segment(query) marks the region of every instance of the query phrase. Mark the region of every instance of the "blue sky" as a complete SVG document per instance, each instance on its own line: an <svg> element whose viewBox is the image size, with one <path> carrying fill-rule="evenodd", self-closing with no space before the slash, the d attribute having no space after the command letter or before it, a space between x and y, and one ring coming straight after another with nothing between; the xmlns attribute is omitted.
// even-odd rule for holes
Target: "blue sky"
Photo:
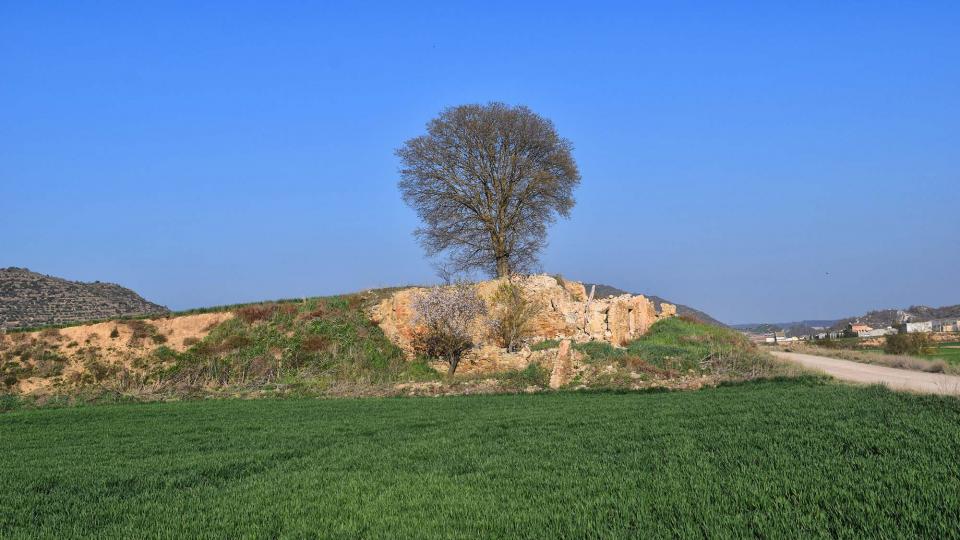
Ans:
<svg viewBox="0 0 960 540"><path fill-rule="evenodd" d="M380 3L268 2L179 3L0 2L0 266L21 266L70 279L116 281L173 308L343 292L379 286L437 281L411 234L417 218L398 198L395 149L446 106L495 100L531 106L573 142L583 179L571 219L555 224L542 260L545 271L662 296L703 309L728 323L839 317L875 308L960 303L960 4L956 2L549 3Z"/></svg>

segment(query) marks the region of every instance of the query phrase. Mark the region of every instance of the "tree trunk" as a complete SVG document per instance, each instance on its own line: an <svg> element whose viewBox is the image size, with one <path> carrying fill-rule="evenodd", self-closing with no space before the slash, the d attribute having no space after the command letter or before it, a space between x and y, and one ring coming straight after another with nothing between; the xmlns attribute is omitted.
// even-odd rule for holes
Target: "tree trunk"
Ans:
<svg viewBox="0 0 960 540"><path fill-rule="evenodd" d="M510 270L508 260L506 256L502 256L497 258L497 278L508 277L510 274Z"/></svg>
<svg viewBox="0 0 960 540"><path fill-rule="evenodd" d="M491 231L491 242L493 249L493 254L495 258L497 278L508 277L510 274L509 257L505 243L501 236Z"/></svg>
<svg viewBox="0 0 960 540"><path fill-rule="evenodd" d="M448 359L449 368L447 373L448 377L452 377L456 370L459 362L459 358L452 357Z"/></svg>

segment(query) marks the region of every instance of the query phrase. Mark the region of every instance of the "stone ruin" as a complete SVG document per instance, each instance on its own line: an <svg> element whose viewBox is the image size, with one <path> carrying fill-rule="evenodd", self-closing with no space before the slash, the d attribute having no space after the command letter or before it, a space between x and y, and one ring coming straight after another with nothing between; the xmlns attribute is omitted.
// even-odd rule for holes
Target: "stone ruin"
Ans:
<svg viewBox="0 0 960 540"><path fill-rule="evenodd" d="M658 313L652 301L641 295L626 294L604 298L591 298L592 291L587 291L582 283L563 280L546 274L511 278L524 290L529 299L538 304L541 309L531 322L531 343L552 339L578 342L603 341L618 347L646 333L651 325L660 319L676 315L676 306L664 303ZM408 355L412 355L411 340L415 332L413 301L425 288L411 288L398 291L375 307L371 315L373 321L378 324L388 338L404 350ZM496 348L504 355L490 335L488 325L479 319L474 326L473 339L478 349L473 356L493 356ZM492 311L493 297L501 281L493 280L473 284L478 295Z"/></svg>

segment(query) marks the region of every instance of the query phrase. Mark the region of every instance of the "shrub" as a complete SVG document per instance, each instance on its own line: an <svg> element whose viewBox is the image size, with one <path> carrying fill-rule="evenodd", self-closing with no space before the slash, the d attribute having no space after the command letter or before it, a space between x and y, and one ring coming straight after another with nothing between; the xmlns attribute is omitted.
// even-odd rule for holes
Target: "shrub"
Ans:
<svg viewBox="0 0 960 540"><path fill-rule="evenodd" d="M170 361L176 360L178 356L176 352L163 344L153 351L152 356L157 360L161 362ZM136 361L134 361L133 367L139 367Z"/></svg>
<svg viewBox="0 0 960 540"><path fill-rule="evenodd" d="M111 339L115 339L119 337L119 331L117 327L114 327L110 333L109 336Z"/></svg>
<svg viewBox="0 0 960 540"><path fill-rule="evenodd" d="M35 359L34 374L39 377L50 377L57 376L62 374L66 363L65 359L49 351L44 351Z"/></svg>
<svg viewBox="0 0 960 540"><path fill-rule="evenodd" d="M304 313L300 315L300 318L309 320L312 319L320 319L324 318L327 314L327 309L324 305L319 305Z"/></svg>
<svg viewBox="0 0 960 540"><path fill-rule="evenodd" d="M48 328L41 331L40 336L41 338L50 340L57 341L61 338L60 330L56 328Z"/></svg>
<svg viewBox="0 0 960 540"><path fill-rule="evenodd" d="M218 353L223 353L233 351L248 345L252 342L247 336L238 334L232 334L227 336L220 342L213 347L213 352Z"/></svg>
<svg viewBox="0 0 960 540"><path fill-rule="evenodd" d="M886 336L884 347L884 351L889 354L896 354L919 355L931 353L933 349L933 345L932 341L928 335L923 333L901 333Z"/></svg>
<svg viewBox="0 0 960 540"><path fill-rule="evenodd" d="M463 353L472 347L473 343L470 328L473 321L486 313L486 306L469 285L459 285L431 288L414 298L413 307L415 313L414 322L422 327L415 333L412 343L415 352L424 356L443 359L449 366L448 375L453 375Z"/></svg>
<svg viewBox="0 0 960 540"><path fill-rule="evenodd" d="M646 361L639 357L630 355L621 358L621 362L623 366L635 372L651 374L660 378L669 378L677 375L676 370L667 369L656 366Z"/></svg>
<svg viewBox="0 0 960 540"><path fill-rule="evenodd" d="M183 346L188 348L198 343L199 339L195 337L185 337L182 342Z"/></svg>
<svg viewBox="0 0 960 540"><path fill-rule="evenodd" d="M510 352L516 351L530 334L530 324L532 320L541 309L540 305L530 300L521 287L509 281L504 281L499 286L493 297L494 311L491 323L493 336Z"/></svg>
<svg viewBox="0 0 960 540"><path fill-rule="evenodd" d="M151 338L154 343L160 345L165 343L169 340L168 339L167 337L161 334L157 333L152 335Z"/></svg>
<svg viewBox="0 0 960 540"><path fill-rule="evenodd" d="M310 335L303 339L301 346L304 351L313 352L325 351L331 346L331 340L325 336L319 335Z"/></svg>
<svg viewBox="0 0 960 540"><path fill-rule="evenodd" d="M833 339L828 337L824 339L816 341L816 346L823 347L829 349L836 349L841 348L839 343Z"/></svg>
<svg viewBox="0 0 960 540"><path fill-rule="evenodd" d="M94 382L100 382L113 375L119 372L119 368L117 366L105 363L98 360L91 359L86 362L84 366Z"/></svg>
<svg viewBox="0 0 960 540"><path fill-rule="evenodd" d="M124 323L132 332L131 340L141 340L152 336L156 331L155 327L141 320L132 320L128 321L124 321Z"/></svg>
<svg viewBox="0 0 960 540"><path fill-rule="evenodd" d="M259 304L253 305L244 306L235 310L236 316L248 324L252 324L255 322L268 319L273 315L277 308L277 304Z"/></svg>

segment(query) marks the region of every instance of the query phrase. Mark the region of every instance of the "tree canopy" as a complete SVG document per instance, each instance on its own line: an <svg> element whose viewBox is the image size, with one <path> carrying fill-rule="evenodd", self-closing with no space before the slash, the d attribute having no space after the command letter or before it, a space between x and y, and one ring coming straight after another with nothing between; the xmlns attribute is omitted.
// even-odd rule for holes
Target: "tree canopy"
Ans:
<svg viewBox="0 0 960 540"><path fill-rule="evenodd" d="M429 256L445 255L439 267L452 274L479 270L498 277L532 270L546 242L547 226L559 216L567 217L574 204L573 191L580 181L580 175L572 154L572 143L559 136L552 122L538 115L525 106L512 106L497 102L484 105L471 104L448 108L428 123L426 134L408 140L396 152L401 161L399 189L405 202L416 211L423 224L415 233Z"/></svg>

